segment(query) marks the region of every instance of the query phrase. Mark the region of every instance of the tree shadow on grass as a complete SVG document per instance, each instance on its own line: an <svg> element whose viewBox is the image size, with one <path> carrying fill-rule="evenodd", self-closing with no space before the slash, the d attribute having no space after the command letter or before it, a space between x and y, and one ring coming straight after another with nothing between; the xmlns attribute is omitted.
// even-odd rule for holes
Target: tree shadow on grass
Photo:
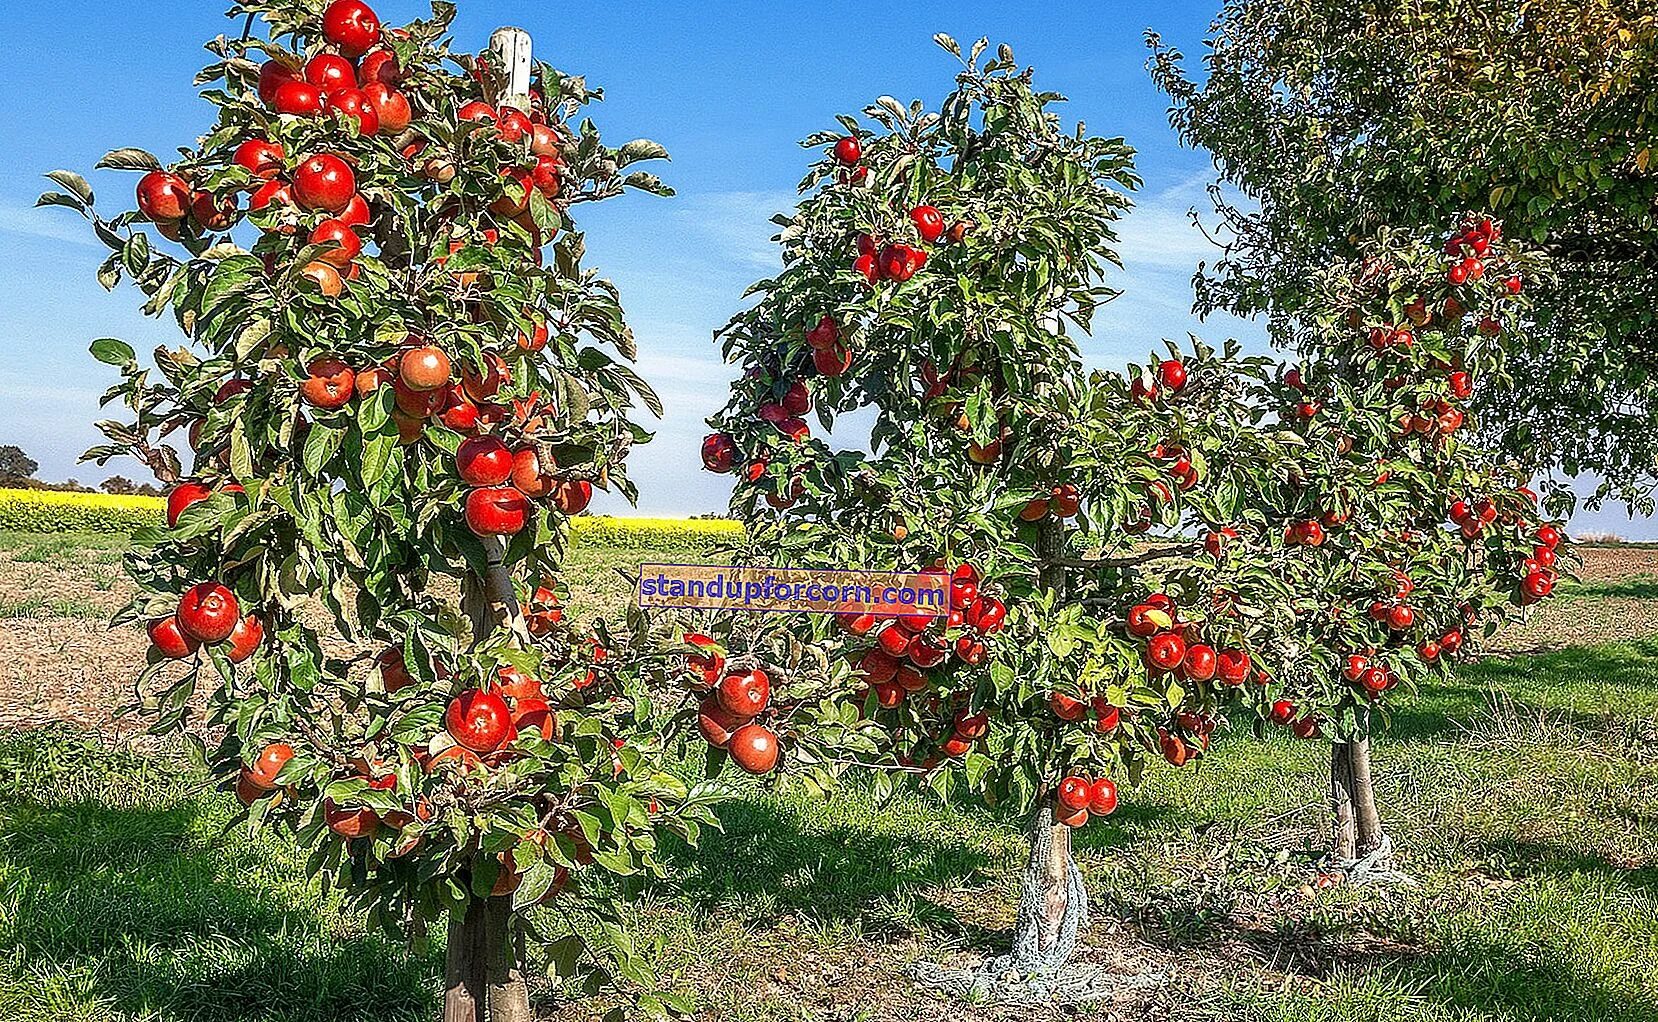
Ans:
<svg viewBox="0 0 1658 1022"><path fill-rule="evenodd" d="M125 1016L200 1020L353 1019L427 1019L435 1013L436 966L379 937L330 933L328 922L276 892L222 879L220 874L237 866L228 855L195 845L190 836L197 812L188 802L161 809L116 809L94 803L51 805L0 797L0 858L6 903L0 909L0 942L33 970L73 974L89 995Z"/></svg>
<svg viewBox="0 0 1658 1022"><path fill-rule="evenodd" d="M1420 695L1390 710L1378 728L1378 737L1427 742L1455 730L1458 723L1467 723L1490 708L1493 693L1506 694L1559 720L1590 730L1605 723L1606 715L1548 703L1549 692L1572 690L1587 679L1609 690L1658 694L1658 641L1644 640L1633 643L1565 649L1528 654L1496 656L1459 666L1452 682L1430 686ZM1605 713L1627 712L1630 707L1608 706Z"/></svg>
<svg viewBox="0 0 1658 1022"><path fill-rule="evenodd" d="M1561 594L1569 599L1589 597L1600 598L1658 599L1658 578L1647 576L1636 577L1600 583L1571 585L1563 589Z"/></svg>
<svg viewBox="0 0 1658 1022"><path fill-rule="evenodd" d="M1228 897L1206 895L1201 884L1146 899L1139 892L1099 892L1095 901L1102 914L1135 920L1135 929L1146 943L1176 958L1199 951L1232 963L1259 963L1261 988L1250 991L1252 968L1243 964L1234 978L1245 999L1253 1005L1282 998L1285 973L1331 982L1315 995L1323 1002L1335 991L1371 988L1405 991L1423 1018L1455 1008L1516 1022L1651 1022L1658 1017L1638 981L1620 986L1561 952L1575 941L1574 920L1562 919L1559 928L1495 941L1452 925L1424 939L1410 923L1394 934L1386 921L1394 914L1409 920L1432 906L1390 908L1374 901L1344 918L1322 917L1294 900L1241 909ZM1516 878L1561 878L1578 873L1608 878L1632 892L1649 896L1658 892L1658 867L1624 868L1601 857L1552 843L1502 839L1484 845L1483 854L1504 862Z"/></svg>
<svg viewBox="0 0 1658 1022"><path fill-rule="evenodd" d="M750 911L756 901L820 922L891 923L896 903L916 923L948 930L961 929L952 912L921 897L923 891L942 886L979 885L988 881L993 858L985 851L941 831L930 834L871 828L837 822L804 827L796 813L781 810L767 799L724 803L717 810L724 831L704 831L695 849L675 839L665 839L661 845L672 878L652 885L701 909L734 908Z"/></svg>
<svg viewBox="0 0 1658 1022"><path fill-rule="evenodd" d="M1648 864L1633 868L1618 865L1591 851L1551 842L1504 837L1484 844L1483 852L1486 856L1499 857L1516 877L1559 877L1582 874L1601 877L1640 893L1658 896L1658 865Z"/></svg>

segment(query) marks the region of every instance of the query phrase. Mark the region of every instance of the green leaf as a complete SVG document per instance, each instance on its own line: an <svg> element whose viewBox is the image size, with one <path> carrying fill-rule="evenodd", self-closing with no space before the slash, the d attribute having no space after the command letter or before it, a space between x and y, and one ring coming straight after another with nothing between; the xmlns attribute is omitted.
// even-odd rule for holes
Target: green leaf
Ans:
<svg viewBox="0 0 1658 1022"><path fill-rule="evenodd" d="M90 347L90 352L95 359L106 364L119 367L136 365L136 353L133 347L125 342L115 338L105 337L94 341Z"/></svg>
<svg viewBox="0 0 1658 1022"><path fill-rule="evenodd" d="M162 166L155 156L144 150L136 148L120 148L107 153L96 165L96 169L109 169L142 171L161 170Z"/></svg>
<svg viewBox="0 0 1658 1022"><path fill-rule="evenodd" d="M66 189L79 198L81 202L88 206L94 204L94 196L92 190L86 180L79 174L66 170L59 170L48 172L45 176Z"/></svg>
<svg viewBox="0 0 1658 1022"><path fill-rule="evenodd" d="M642 138L632 140L624 144L617 152L617 161L620 166L626 166L632 163L646 160L669 159L669 154L665 147L654 141Z"/></svg>

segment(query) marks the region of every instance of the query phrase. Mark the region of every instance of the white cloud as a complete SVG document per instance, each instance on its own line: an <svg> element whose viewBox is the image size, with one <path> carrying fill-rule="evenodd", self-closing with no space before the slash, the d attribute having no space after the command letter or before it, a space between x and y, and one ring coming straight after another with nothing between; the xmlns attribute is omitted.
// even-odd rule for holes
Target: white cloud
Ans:
<svg viewBox="0 0 1658 1022"><path fill-rule="evenodd" d="M674 220L691 236L712 244L726 262L771 273L780 268L779 249L771 240L778 228L769 221L775 213L791 209L798 198L793 192L741 191L737 192L719 192L687 196L674 207Z"/></svg>
<svg viewBox="0 0 1658 1022"><path fill-rule="evenodd" d="M72 211L64 207L19 207L0 203L0 233L28 236L58 242L99 248L103 247L89 231L84 221Z"/></svg>

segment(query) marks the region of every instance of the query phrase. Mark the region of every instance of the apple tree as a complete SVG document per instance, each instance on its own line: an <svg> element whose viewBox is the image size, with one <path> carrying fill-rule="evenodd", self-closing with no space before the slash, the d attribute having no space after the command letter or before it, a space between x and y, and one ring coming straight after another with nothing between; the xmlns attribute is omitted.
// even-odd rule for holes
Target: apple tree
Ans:
<svg viewBox="0 0 1658 1022"><path fill-rule="evenodd" d="M1529 295L1547 268L1534 249L1505 237L1500 222L1470 213L1441 243L1387 230L1361 247L1360 256L1324 267L1303 281L1305 315L1289 323L1285 349L1293 364L1262 386L1257 401L1276 412L1274 427L1297 452L1280 474L1247 491L1238 550L1264 545L1277 572L1296 587L1293 598L1264 610L1281 619L1270 629L1288 641L1264 654L1264 685L1250 687L1263 720L1331 743L1332 865L1358 879L1385 874L1392 847L1377 814L1370 768L1371 715L1399 694L1447 680L1456 661L1470 656L1512 611L1550 596L1567 553L1559 526L1544 519L1519 465L1489 447L1473 412L1482 393L1511 391L1507 352L1531 325Z"/></svg>
<svg viewBox="0 0 1658 1022"><path fill-rule="evenodd" d="M87 458L138 457L169 487L167 526L140 537L127 563L138 592L116 621L145 623L152 645L137 688L156 733L185 735L220 786L240 797L253 828L282 832L309 853L308 866L376 924L422 932L426 921L448 918L446 1019L530 1019L523 969L525 941L547 944L549 968L579 993L611 979L648 980L618 921L613 884L592 877L658 870L654 834L663 827L690 838L711 819L706 800L670 772L623 637L566 620L560 571L571 518L604 486L633 497L624 457L650 435L630 419L641 405L659 414L656 397L629 366L635 347L614 287L585 266L575 210L631 189L671 194L655 177L631 165L666 155L648 139L611 149L581 111L602 94L580 77L530 62L524 34L503 29L493 55L476 57L450 49L451 4L434 4L432 18L389 29L360 1L244 0L233 9L242 31L207 44L214 60L197 78L218 119L173 162L121 148L99 166L138 172L137 211L105 217L83 177L60 170L44 202L78 209L112 253L98 272L106 288L127 277L146 294L145 312L177 321L185 345L157 350L150 368L121 340L97 340L91 352L122 375L104 398L125 408ZM660 1013L674 1002L646 991L643 1007Z"/></svg>
<svg viewBox="0 0 1658 1022"><path fill-rule="evenodd" d="M1251 646L1269 644L1245 609L1281 588L1273 576L1233 562L1220 567L1189 539L1193 524L1237 514L1237 486L1214 486L1207 460L1228 449L1259 449L1257 472L1288 456L1258 439L1247 397L1266 377L1265 361L1205 348L1171 349L1132 373L1084 373L1077 344L1098 308L1116 295L1105 280L1136 177L1127 144L1060 123L1057 94L1039 90L1005 46L985 60L983 40L964 56L952 39L937 39L963 63L954 89L935 112L886 98L802 144L823 154L803 180L798 207L777 217L784 268L750 289L756 300L721 331L726 356L744 370L702 447L705 468L737 475L731 508L748 523L747 559L784 566L936 572L950 587L948 615L766 615L695 621L685 665L703 738L747 770L822 789L851 767L875 768L878 786L913 781L947 794L960 789L1029 816L1031 845L1013 953L977 973L931 975L931 981L984 996L1039 991L1086 998L1096 978L1065 967L1088 916L1086 889L1071 854L1071 830L1112 814L1120 792L1155 762L1186 766L1204 754L1223 703L1253 672ZM867 443L844 445L867 422Z"/></svg>
<svg viewBox="0 0 1658 1022"><path fill-rule="evenodd" d="M1152 34L1151 74L1171 100L1171 121L1186 143L1212 154L1218 173L1216 237L1226 246L1198 275L1198 308L1267 315L1277 325L1302 312L1302 281L1329 263L1358 257L1358 247L1385 227L1425 236L1441 230L1450 211L1482 208L1503 219L1510 234L1543 249L1555 272L1536 283L1533 326L1509 354L1519 387L1474 396L1481 425L1532 468L1597 473L1605 484L1590 498L1613 497L1651 514L1658 466L1658 320L1652 311L1658 304L1658 122L1651 101L1658 88L1658 12L1648 0L1536 0L1508 9L1478 0L1440 0L1424 5L1359 5L1341 0L1226 0L1204 45L1201 74Z"/></svg>

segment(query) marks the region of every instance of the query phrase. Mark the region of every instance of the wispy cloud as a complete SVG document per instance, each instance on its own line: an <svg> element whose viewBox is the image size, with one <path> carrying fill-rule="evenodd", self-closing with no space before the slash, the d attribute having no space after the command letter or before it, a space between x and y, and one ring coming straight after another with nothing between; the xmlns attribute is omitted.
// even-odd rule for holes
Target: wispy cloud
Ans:
<svg viewBox="0 0 1658 1022"><path fill-rule="evenodd" d="M75 213L63 207L22 207L0 203L0 233L39 238L54 241L98 248L102 247Z"/></svg>
<svg viewBox="0 0 1658 1022"><path fill-rule="evenodd" d="M674 218L688 236L714 246L726 262L773 273L779 266L778 247L770 241L778 229L769 220L775 213L792 208L797 198L793 193L768 191L709 192L687 197L675 209Z"/></svg>

